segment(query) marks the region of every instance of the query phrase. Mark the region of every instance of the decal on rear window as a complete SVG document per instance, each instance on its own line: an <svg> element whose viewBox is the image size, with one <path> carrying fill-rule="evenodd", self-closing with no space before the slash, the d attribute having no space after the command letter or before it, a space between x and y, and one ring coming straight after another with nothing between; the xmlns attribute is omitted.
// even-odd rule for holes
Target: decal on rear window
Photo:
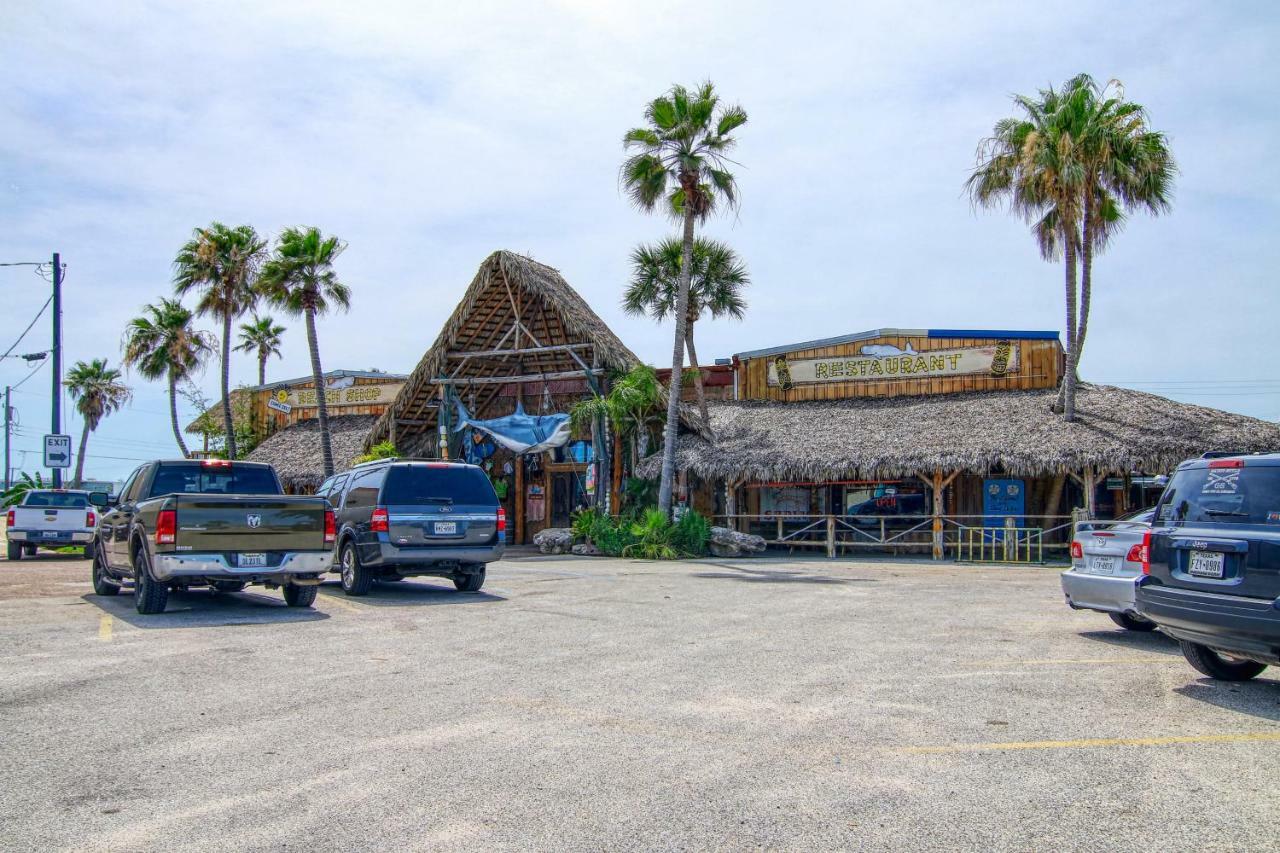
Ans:
<svg viewBox="0 0 1280 853"><path fill-rule="evenodd" d="M1237 493L1239 486L1241 469L1230 469L1218 470L1208 469L1208 475L1202 489L1202 494L1223 495L1231 495Z"/></svg>

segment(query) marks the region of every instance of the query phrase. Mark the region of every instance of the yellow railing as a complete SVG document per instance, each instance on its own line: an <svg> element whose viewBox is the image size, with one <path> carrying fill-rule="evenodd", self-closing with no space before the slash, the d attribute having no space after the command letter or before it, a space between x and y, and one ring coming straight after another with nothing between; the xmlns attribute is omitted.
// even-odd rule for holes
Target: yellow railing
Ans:
<svg viewBox="0 0 1280 853"><path fill-rule="evenodd" d="M993 527L968 527L961 530L962 535L958 543L957 560L961 562L1023 563L1044 563L1043 528Z"/></svg>

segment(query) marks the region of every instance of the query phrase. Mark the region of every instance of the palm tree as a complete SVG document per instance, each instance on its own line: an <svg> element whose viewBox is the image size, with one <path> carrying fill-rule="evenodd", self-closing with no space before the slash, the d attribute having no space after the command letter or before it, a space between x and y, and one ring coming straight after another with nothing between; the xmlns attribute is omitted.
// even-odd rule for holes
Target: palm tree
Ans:
<svg viewBox="0 0 1280 853"><path fill-rule="evenodd" d="M88 363L79 360L70 370L64 382L84 422L79 447L73 484L78 489L82 481L88 435L98 427L104 417L122 408L132 397L131 389L121 381L121 372L117 369L108 367L106 359L95 359Z"/></svg>
<svg viewBox="0 0 1280 853"><path fill-rule="evenodd" d="M259 386L265 385L265 374L268 358L272 355L282 357L282 337L286 327L275 324L274 318L267 316L261 317L254 313L252 322L240 324L239 343L234 349L241 352L256 352L259 366Z"/></svg>
<svg viewBox="0 0 1280 853"><path fill-rule="evenodd" d="M190 455L181 434L177 413L177 384L199 371L215 348L211 335L194 328L192 312L175 299L161 299L158 304L143 306L144 314L131 320L126 329L123 342L124 360L127 367L136 367L143 377L149 380L167 379L169 392L171 423L175 439L185 459Z"/></svg>
<svg viewBox="0 0 1280 853"><path fill-rule="evenodd" d="M637 365L624 375L615 378L606 395L587 398L574 405L570 411L570 420L574 431L584 431L590 428L600 419L606 419L613 425L619 436L630 441L633 449L633 459L637 462L646 455L650 434L661 422L662 389L655 370L647 365Z"/></svg>
<svg viewBox="0 0 1280 853"><path fill-rule="evenodd" d="M661 205L667 214L682 222L682 258L673 313L676 325L672 354L672 374L669 388L663 462L659 493L659 508L670 517L674 475L675 448L678 429L679 385L683 365L695 229L695 223L710 217L722 199L729 208L737 205L737 182L727 167L727 155L736 142L732 132L747 122L746 112L738 106L721 107L713 85L708 81L693 92L677 84L666 94L652 101L645 110L646 126L633 128L624 135L624 148L637 151L621 166L620 179L632 202L641 210L650 213Z"/></svg>
<svg viewBox="0 0 1280 853"><path fill-rule="evenodd" d="M195 228L192 237L180 250L173 264L175 292L181 296L194 291L199 294L195 310L198 315L210 315L222 322L221 355L221 380L222 404L228 458L236 459L235 435L230 397L229 364L233 321L254 307L257 297L253 284L267 244L250 225L230 227L214 221L206 228Z"/></svg>
<svg viewBox="0 0 1280 853"><path fill-rule="evenodd" d="M1156 214L1167 210L1175 166L1164 136L1147 130L1144 108L1124 101L1118 81L1100 89L1088 74L1070 79L1060 90L1042 89L1037 98L1013 97L1022 115L997 121L992 134L979 145L977 166L965 185L975 204L986 207L1007 203L1011 211L1029 221L1045 260L1065 259L1067 366L1057 405L1068 421L1074 420L1078 365L1087 326L1091 295L1093 255L1102 250L1124 221L1124 209L1146 209ZM1081 287L1077 289L1077 265L1085 267Z"/></svg>
<svg viewBox="0 0 1280 853"><path fill-rule="evenodd" d="M328 311L330 304L345 311L350 307L350 289L338 280L332 264L347 246L336 237L324 237L316 227L286 229L279 237L273 256L264 264L258 283L259 290L269 303L295 316L301 314L305 319L313 379L316 390L323 465L325 478L333 474L333 462L324 383L316 334L315 317Z"/></svg>
<svg viewBox="0 0 1280 853"><path fill-rule="evenodd" d="M742 320L747 303L740 292L750 283L746 267L733 250L725 244L711 239L699 238L694 241L685 328L685 344L693 372L699 408L704 422L709 423L705 392L694 342L694 326L705 311L713 318L728 316ZM682 242L675 238L667 238L657 244L639 246L632 252L633 278L623 298L623 309L635 315L651 314L659 322L675 312L683 254Z"/></svg>

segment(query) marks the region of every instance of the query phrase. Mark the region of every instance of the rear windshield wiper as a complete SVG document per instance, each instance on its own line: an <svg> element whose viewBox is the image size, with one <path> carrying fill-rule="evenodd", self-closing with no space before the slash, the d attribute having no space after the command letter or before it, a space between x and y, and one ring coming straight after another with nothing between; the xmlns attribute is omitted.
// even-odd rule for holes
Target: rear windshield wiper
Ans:
<svg viewBox="0 0 1280 853"><path fill-rule="evenodd" d="M1209 509L1205 509L1204 514L1211 516L1240 517L1249 517L1249 513L1236 511Z"/></svg>
<svg viewBox="0 0 1280 853"><path fill-rule="evenodd" d="M449 497L436 497L428 496L423 498L423 502L440 503L453 503L453 498Z"/></svg>

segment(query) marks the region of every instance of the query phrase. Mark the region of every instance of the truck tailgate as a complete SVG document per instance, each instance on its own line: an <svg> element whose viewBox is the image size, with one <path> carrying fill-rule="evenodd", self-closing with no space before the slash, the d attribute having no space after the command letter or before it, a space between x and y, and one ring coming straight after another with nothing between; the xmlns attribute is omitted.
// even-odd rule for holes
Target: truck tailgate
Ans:
<svg viewBox="0 0 1280 853"><path fill-rule="evenodd" d="M88 509L79 507L37 507L17 506L12 508L15 512L15 529L44 532L61 532L87 530L86 522Z"/></svg>
<svg viewBox="0 0 1280 853"><path fill-rule="evenodd" d="M326 502L321 498L278 496L248 496L176 495L173 502L176 513L176 551L206 553L218 552L325 551L324 535Z"/></svg>

